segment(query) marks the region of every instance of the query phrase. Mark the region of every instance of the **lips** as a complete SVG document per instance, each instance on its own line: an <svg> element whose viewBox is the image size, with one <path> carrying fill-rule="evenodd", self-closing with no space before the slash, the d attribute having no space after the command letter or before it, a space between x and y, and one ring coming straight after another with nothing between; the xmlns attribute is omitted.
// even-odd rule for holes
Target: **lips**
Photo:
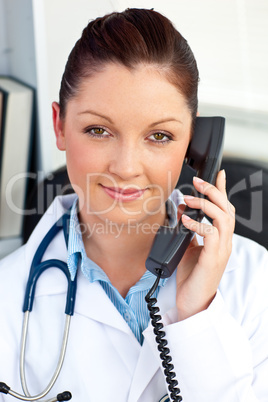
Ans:
<svg viewBox="0 0 268 402"><path fill-rule="evenodd" d="M105 193L115 200L123 202L126 202L135 200L139 198L143 195L146 190L146 189L129 188L125 189L114 187L108 187L101 185Z"/></svg>

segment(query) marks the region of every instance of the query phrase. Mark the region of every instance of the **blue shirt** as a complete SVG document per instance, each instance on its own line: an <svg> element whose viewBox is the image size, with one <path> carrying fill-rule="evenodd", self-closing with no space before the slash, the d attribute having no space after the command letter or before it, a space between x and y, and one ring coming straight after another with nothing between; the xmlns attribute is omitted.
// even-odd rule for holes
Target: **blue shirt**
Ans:
<svg viewBox="0 0 268 402"><path fill-rule="evenodd" d="M70 225L67 264L73 280L75 276L80 258L81 260L81 270L84 275L90 282L99 281L105 292L128 324L138 341L142 344L143 340L142 332L148 325L150 319L145 297L155 281L156 277L150 272L146 270L143 276L135 285L131 287L125 298L123 298L116 288L112 285L109 279L103 270L93 261L87 257L84 246L79 222L77 214L77 198L72 205L70 216ZM175 226L177 219L177 209L173 201L168 200L166 204L170 226ZM160 279L159 285L155 294L157 296L161 287L165 285L167 279Z"/></svg>

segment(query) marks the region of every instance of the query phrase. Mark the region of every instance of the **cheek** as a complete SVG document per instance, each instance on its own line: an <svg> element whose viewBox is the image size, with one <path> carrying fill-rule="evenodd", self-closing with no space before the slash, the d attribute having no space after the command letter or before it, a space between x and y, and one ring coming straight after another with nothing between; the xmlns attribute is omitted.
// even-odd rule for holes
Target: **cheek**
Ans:
<svg viewBox="0 0 268 402"><path fill-rule="evenodd" d="M84 136L78 135L71 135L66 142L66 156L71 163L82 169L86 169L90 166L96 166L96 169L103 161L101 147L95 146Z"/></svg>
<svg viewBox="0 0 268 402"><path fill-rule="evenodd" d="M69 176L70 180L73 185L84 186L86 181L89 174L102 172L104 163L104 160L101 156L97 149L89 146L82 141L77 140L67 141L66 150L66 158Z"/></svg>
<svg viewBox="0 0 268 402"><path fill-rule="evenodd" d="M153 171L153 179L152 177L153 182L157 184L161 189L164 193L166 198L171 194L177 183L179 178L187 147L183 147L171 153L172 154L162 158L155 164L156 168Z"/></svg>

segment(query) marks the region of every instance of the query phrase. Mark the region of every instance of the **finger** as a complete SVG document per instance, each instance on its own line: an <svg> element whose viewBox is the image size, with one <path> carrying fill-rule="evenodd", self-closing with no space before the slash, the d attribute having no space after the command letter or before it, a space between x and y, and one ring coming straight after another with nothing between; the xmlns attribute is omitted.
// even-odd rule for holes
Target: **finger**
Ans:
<svg viewBox="0 0 268 402"><path fill-rule="evenodd" d="M233 217L235 217L235 208L230 202L228 199L228 197L226 191L226 174L224 169L220 171L217 177L216 184L216 186L222 194L223 192L224 196L226 196L227 200L227 204L228 213Z"/></svg>
<svg viewBox="0 0 268 402"><path fill-rule="evenodd" d="M197 191L202 194L206 196L210 201L219 206L222 210L226 211L229 210L229 203L226 192L225 190L220 191L217 187L214 186L210 183L206 182L201 179L197 177L193 179L193 183ZM226 185L222 183L221 184L222 188ZM219 179L222 180L222 178Z"/></svg>
<svg viewBox="0 0 268 402"><path fill-rule="evenodd" d="M182 222L184 226L188 229L201 236L204 238L204 244L205 248L209 249L210 247L214 249L215 250L217 250L219 246L219 233L218 229L214 226L209 224L201 223L198 222L192 219L188 216L184 214L182 216Z"/></svg>
<svg viewBox="0 0 268 402"><path fill-rule="evenodd" d="M212 235L216 233L218 231L217 230L213 225L204 223L198 222L189 217L188 215L184 214L182 216L182 221L183 225L192 231L203 237L207 236L208 235Z"/></svg>
<svg viewBox="0 0 268 402"><path fill-rule="evenodd" d="M197 197L185 196L184 198L187 205L188 206L193 209L199 209L203 211L207 216L213 220L213 224L219 231L223 235L225 234L224 238L229 236L234 230L235 222L235 216L231 208L227 207L227 211L221 209L210 201L206 199Z"/></svg>
<svg viewBox="0 0 268 402"><path fill-rule="evenodd" d="M222 169L218 174L216 180L216 186L221 193L226 194L226 174L224 169Z"/></svg>
<svg viewBox="0 0 268 402"><path fill-rule="evenodd" d="M226 235L222 235L218 229L213 225L196 222L187 216L183 214L182 217L182 222L185 227L195 233L203 237L204 247L203 251L200 255L200 260L201 266L204 261L206 266L213 262L213 258L210 256L216 256L214 263L217 265L222 259L227 261L230 255L232 247L232 237L230 233L226 233ZM206 258L210 255L209 259L207 261Z"/></svg>
<svg viewBox="0 0 268 402"><path fill-rule="evenodd" d="M233 215L232 211L229 206L229 201L218 201L218 205L205 198L202 198L185 195L184 198L185 203L192 209L199 209L201 210L212 219L216 219L224 217L225 214L229 215L233 217Z"/></svg>

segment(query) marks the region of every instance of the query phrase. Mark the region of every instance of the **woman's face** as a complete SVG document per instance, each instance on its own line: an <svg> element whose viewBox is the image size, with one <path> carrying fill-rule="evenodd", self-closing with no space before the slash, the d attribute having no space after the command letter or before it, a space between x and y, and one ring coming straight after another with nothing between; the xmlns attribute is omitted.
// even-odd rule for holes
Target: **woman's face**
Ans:
<svg viewBox="0 0 268 402"><path fill-rule="evenodd" d="M165 202L177 183L190 138L191 122L191 115L184 98L172 84L154 66L140 65L132 71L118 64L108 64L104 70L83 81L78 95L68 102L64 122L59 119L59 105L53 103L53 116L58 148L66 151L67 164L70 180L79 196L80 217L84 223L108 220L117 224L127 224L131 225L143 222L163 224L165 213Z"/></svg>

